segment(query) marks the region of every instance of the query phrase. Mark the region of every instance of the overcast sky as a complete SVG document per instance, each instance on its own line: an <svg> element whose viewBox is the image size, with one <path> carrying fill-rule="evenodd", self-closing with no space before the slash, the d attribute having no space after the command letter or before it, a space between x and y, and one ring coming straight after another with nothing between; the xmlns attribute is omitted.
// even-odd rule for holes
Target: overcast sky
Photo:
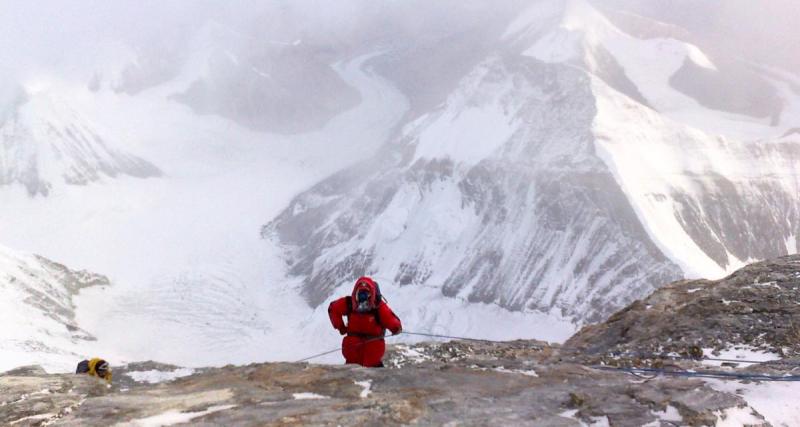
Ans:
<svg viewBox="0 0 800 427"><path fill-rule="evenodd" d="M410 26L425 19L441 21L468 8L475 9L481 4L490 11L496 2L442 0L431 3L409 0L243 0L228 1L208 0L85 0L66 2L18 0L3 0L0 13L0 73L6 81L20 79L36 73L45 73L57 69L63 78L73 76L84 79L97 64L126 53L126 47L146 45L160 39L179 39L212 19L234 27L259 17L265 27L278 27L268 19L282 13L290 13L301 25L331 32L354 26L357 21L376 18L378 9L389 10ZM800 33L796 21L800 13L800 2L793 0L751 1L747 0L599 0L600 3L616 5L685 26L701 35L708 43L727 44L742 49L752 58L781 64L787 67L800 66ZM414 17L410 10L420 9L420 4L426 4L420 16Z"/></svg>

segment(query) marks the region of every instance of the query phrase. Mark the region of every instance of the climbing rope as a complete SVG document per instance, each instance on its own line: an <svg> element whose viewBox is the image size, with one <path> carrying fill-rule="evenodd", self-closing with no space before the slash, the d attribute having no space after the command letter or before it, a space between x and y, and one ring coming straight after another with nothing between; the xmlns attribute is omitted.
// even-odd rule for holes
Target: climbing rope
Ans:
<svg viewBox="0 0 800 427"><path fill-rule="evenodd" d="M337 348L324 352L300 359L295 361L294 363L299 363L314 359L322 356L337 352L341 350L341 347L337 347Z"/></svg>
<svg viewBox="0 0 800 427"><path fill-rule="evenodd" d="M643 379L652 379L660 375L673 376L764 381L779 381L783 382L800 381L800 375L776 375L741 373L717 371L695 371L653 368L621 367L602 365L594 365L590 368L600 370L625 372ZM609 354L611 356L641 357L698 361L714 361L759 364L779 364L791 366L800 366L798 362L774 360L770 361L757 361L738 359L715 358L709 357L697 358L675 355L669 355L653 353L618 352ZM391 336L371 338L354 345L359 346L370 342L387 338L395 338L403 334L408 335L478 342L499 343L504 341L428 333L407 331L402 331L399 333ZM334 349L303 358L296 361L296 363L304 362L342 350L341 346Z"/></svg>
<svg viewBox="0 0 800 427"><path fill-rule="evenodd" d="M505 341L472 338L428 333L406 331L402 331L397 334L372 338L354 345L355 347L363 345L370 342L387 338L395 338L401 335L409 335L458 340L478 342L501 343ZM295 363L303 362L317 358L343 350L341 346L333 349L297 360Z"/></svg>
<svg viewBox="0 0 800 427"><path fill-rule="evenodd" d="M294 363L300 363L326 355L336 352L340 351L344 348L340 346L331 350L317 354L295 361ZM353 345L353 347L358 347L370 342L398 336L399 334L394 335L387 337L383 337L383 336L371 338Z"/></svg>
<svg viewBox="0 0 800 427"><path fill-rule="evenodd" d="M711 361L737 363L759 364L770 365L777 365L796 366L800 367L800 361L769 360L765 361L759 361L743 359L739 359L717 358L704 356L700 358L696 358L689 356L674 355L658 353L634 352L613 352L608 355L614 357L620 356L625 357L634 357L650 359L664 359L677 360L700 361Z"/></svg>
<svg viewBox="0 0 800 427"><path fill-rule="evenodd" d="M693 377L732 379L762 381L800 381L800 375L785 375L781 376L777 375L757 374L741 373L717 371L694 371L651 368L616 367L601 365L590 366L594 369L608 371L618 371L630 373L635 375L645 373L661 375Z"/></svg>

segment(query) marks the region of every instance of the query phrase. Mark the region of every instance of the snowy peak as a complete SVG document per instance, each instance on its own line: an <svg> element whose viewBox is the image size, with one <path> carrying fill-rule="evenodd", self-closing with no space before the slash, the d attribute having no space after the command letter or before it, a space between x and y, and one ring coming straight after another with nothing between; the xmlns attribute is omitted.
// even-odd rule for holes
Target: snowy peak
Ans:
<svg viewBox="0 0 800 427"><path fill-rule="evenodd" d="M641 39L624 32L585 0L556 1L538 1L508 27L504 38L520 53L548 63L568 63L581 68L606 82L620 92L643 104L661 111L673 111L683 109L696 103L692 98L699 96L694 89L675 84L674 78L678 72L685 69L715 72L718 68L696 45L671 38L656 37Z"/></svg>
<svg viewBox="0 0 800 427"><path fill-rule="evenodd" d="M535 3L508 27L504 35L505 39L523 48L525 55L531 56L546 62L563 62L581 60L586 49L600 44L604 40L621 33L604 16L584 0L544 0Z"/></svg>
<svg viewBox="0 0 800 427"><path fill-rule="evenodd" d="M516 130L515 117L524 99L513 95L519 91L531 92L523 85L515 85L500 62L490 60L481 64L463 80L457 91L452 94L442 108L417 120L406 128L406 136L416 143L414 160L450 160L456 163L469 166L474 165L491 156L507 142ZM537 97L543 96L533 91L530 96Z"/></svg>
<svg viewBox="0 0 800 427"><path fill-rule="evenodd" d="M616 30L612 24L600 13L584 0L540 0L535 2L521 13L507 28L503 36L506 40L533 38L545 33L559 30L563 30L588 33L603 33Z"/></svg>
<svg viewBox="0 0 800 427"><path fill-rule="evenodd" d="M593 80L594 91L597 95L598 112L593 125L598 153L611 170L651 236L663 252L680 265L689 276L719 277L750 260L763 259L796 252L797 231L800 226L800 211L795 198L800 192L799 176L800 146L796 141L760 141L744 142L722 137L715 137L666 117L621 95L599 80Z"/></svg>
<svg viewBox="0 0 800 427"><path fill-rule="evenodd" d="M674 119L713 134L723 134L741 139L759 139L770 133L769 126L792 125L797 118L798 94L767 70L746 62L732 54L719 51L710 46L713 58L699 45L703 40L684 29L610 8L601 12L585 1L543 1L535 3L506 29L504 40L516 52L548 63L567 63L585 70L627 96Z"/></svg>
<svg viewBox="0 0 800 427"><path fill-rule="evenodd" d="M140 178L155 177L162 173L151 163L114 147L115 143L105 136L99 127L70 105L66 98L53 91L43 91L36 93L27 93L21 97L0 127L0 185L20 184L32 195L47 195L53 186L60 184L83 185L123 175Z"/></svg>
<svg viewBox="0 0 800 427"><path fill-rule="evenodd" d="M573 61L584 62L592 71L598 65L593 57L598 49L613 49L614 45L622 42L647 44L647 40L637 38L624 32L585 0L542 0L530 7L516 20L510 24L504 35L505 41L524 45L523 54L534 57L545 62L566 62ZM672 48L701 67L714 69L714 65L699 48L689 43L667 38L654 37L649 39L670 40L676 42ZM640 54L639 49L620 50L616 52L622 55L630 54L635 56Z"/></svg>

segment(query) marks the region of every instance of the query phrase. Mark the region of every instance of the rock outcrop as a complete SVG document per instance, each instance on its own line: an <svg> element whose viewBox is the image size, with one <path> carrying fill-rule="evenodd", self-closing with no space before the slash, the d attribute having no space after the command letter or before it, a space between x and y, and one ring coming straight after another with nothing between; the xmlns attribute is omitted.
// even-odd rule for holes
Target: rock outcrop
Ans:
<svg viewBox="0 0 800 427"><path fill-rule="evenodd" d="M660 288L647 298L634 302L602 323L587 326L565 343L565 347L586 353L631 352L668 352L687 353L694 347L721 349L737 344L789 356L800 354L800 255L792 255L772 260L751 264L718 281L700 280L678 281Z"/></svg>
<svg viewBox="0 0 800 427"><path fill-rule="evenodd" d="M540 342L519 341L508 343L433 343L395 346L387 357L389 369L371 369L349 366L320 366L292 363L273 363L209 369L159 385L133 381L129 372L152 368L135 364L116 371L113 387L91 377L72 375L46 375L39 370L27 368L0 375L0 423L19 425L101 426L168 425L183 422L206 426L255 425L443 425L455 421L460 425L544 425L573 426L606 420L612 425L659 425L668 412L676 412L686 425L711 425L729 410L746 409L755 420L761 419L740 396L713 390L698 379L660 378L644 382L625 373L597 370L561 357L559 349Z"/></svg>

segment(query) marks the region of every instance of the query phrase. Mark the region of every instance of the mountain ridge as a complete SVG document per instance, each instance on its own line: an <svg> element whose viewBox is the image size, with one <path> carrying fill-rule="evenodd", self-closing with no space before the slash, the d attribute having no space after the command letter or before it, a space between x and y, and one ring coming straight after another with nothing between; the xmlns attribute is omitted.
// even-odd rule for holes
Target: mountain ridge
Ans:
<svg viewBox="0 0 800 427"><path fill-rule="evenodd" d="M687 63L720 75L728 74L692 43L668 38L638 39L621 31L586 1L543 1L535 3L501 35L501 47L463 77L443 104L409 119L358 177L346 170L297 197L283 213L266 225L261 234L284 247L289 276L303 279L302 293L312 307L322 303L344 281L365 273L387 276L398 283L440 287L444 295L495 303L512 310L535 309L573 317L576 321L597 320L677 276L719 277L750 260L788 254L797 235L797 169L794 165L798 147L790 141L743 140L745 119L705 107L699 95L675 86L672 79ZM595 257L583 252L582 239L592 233L586 229L607 227L609 243L624 235L628 241L592 247ZM491 229L490 225L524 213L537 219L535 225ZM583 215L578 199L596 213L618 225L598 226L591 215ZM520 241L539 231L551 237L503 248L494 241ZM525 256L525 273L508 265ZM586 184L587 192L565 191L568 182L576 189ZM552 174L552 184L541 181L544 173ZM568 253L553 256L561 247L571 248ZM714 133L721 126L727 134Z"/></svg>

